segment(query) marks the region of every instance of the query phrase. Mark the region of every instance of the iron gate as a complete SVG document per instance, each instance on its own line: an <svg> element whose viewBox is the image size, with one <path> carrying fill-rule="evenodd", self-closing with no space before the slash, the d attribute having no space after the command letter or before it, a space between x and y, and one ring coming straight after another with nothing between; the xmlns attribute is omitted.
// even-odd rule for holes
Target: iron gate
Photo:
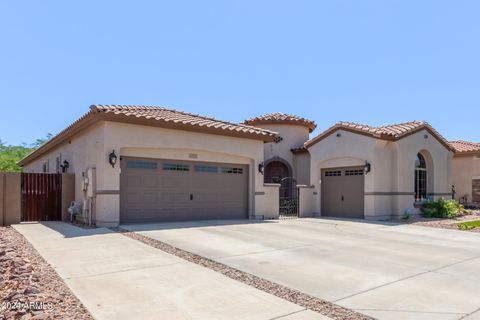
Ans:
<svg viewBox="0 0 480 320"><path fill-rule="evenodd" d="M299 198L299 190L297 186L296 180L290 177L285 177L280 182L281 185L279 191L280 192L279 199L279 219L292 218L298 218Z"/></svg>
<svg viewBox="0 0 480 320"><path fill-rule="evenodd" d="M38 221L61 220L61 185L61 174L31 173L21 173L21 195L22 199L21 203L22 207L21 221Z"/></svg>

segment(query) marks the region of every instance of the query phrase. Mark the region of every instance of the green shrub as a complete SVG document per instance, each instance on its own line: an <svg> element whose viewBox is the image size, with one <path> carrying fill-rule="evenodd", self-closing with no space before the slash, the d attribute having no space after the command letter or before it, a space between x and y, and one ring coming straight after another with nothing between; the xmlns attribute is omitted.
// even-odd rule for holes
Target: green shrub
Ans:
<svg viewBox="0 0 480 320"><path fill-rule="evenodd" d="M442 198L440 200L434 201L429 200L425 202L421 210L424 216L428 218L447 218L452 219L456 217L463 212L463 205L459 204L456 200L446 200Z"/></svg>

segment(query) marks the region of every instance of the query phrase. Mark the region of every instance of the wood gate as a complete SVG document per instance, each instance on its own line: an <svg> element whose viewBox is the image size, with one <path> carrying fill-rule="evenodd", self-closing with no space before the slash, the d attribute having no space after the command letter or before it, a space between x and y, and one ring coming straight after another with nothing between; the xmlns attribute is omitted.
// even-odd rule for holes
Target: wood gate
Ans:
<svg viewBox="0 0 480 320"><path fill-rule="evenodd" d="M21 215L21 221L42 221L61 220L62 185L61 178L62 178L61 174L33 173L21 173L21 204L22 208Z"/></svg>
<svg viewBox="0 0 480 320"><path fill-rule="evenodd" d="M296 180L290 177L285 177L280 182L281 185L279 191L280 192L279 199L279 219L292 218L298 218L299 198L299 190L297 186Z"/></svg>

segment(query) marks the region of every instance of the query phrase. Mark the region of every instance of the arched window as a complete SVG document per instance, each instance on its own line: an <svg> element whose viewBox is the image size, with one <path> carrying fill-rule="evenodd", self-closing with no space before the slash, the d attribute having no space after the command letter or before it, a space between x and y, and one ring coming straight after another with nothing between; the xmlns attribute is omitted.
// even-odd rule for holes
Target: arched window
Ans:
<svg viewBox="0 0 480 320"><path fill-rule="evenodd" d="M427 168L425 159L422 154L418 153L416 158L415 165L415 201L424 201L427 197Z"/></svg>

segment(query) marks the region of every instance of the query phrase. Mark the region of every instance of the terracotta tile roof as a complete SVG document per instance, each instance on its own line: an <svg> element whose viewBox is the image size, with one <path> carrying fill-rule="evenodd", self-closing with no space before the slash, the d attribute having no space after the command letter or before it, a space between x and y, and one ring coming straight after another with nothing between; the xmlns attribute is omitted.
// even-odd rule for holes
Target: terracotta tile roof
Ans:
<svg viewBox="0 0 480 320"><path fill-rule="evenodd" d="M476 153L480 152L480 143L470 142L461 140L458 140L454 141L450 141L449 144L454 148L456 153Z"/></svg>
<svg viewBox="0 0 480 320"><path fill-rule="evenodd" d="M311 133L316 127L315 122L304 118L289 114L279 113L272 113L261 116L248 119L242 123L251 125L266 124L274 124L283 123L296 124L306 126Z"/></svg>
<svg viewBox="0 0 480 320"><path fill-rule="evenodd" d="M342 129L349 131L374 137L375 138L394 141L400 139L405 136L412 134L423 129L425 129L433 135L447 148L453 151L452 147L445 138L436 131L431 125L424 121L413 121L409 122L380 126L376 127L367 125L349 122L339 122L314 138L304 143L307 148L311 146L337 130Z"/></svg>
<svg viewBox="0 0 480 320"><path fill-rule="evenodd" d="M227 131L263 136L274 136L278 133L272 131L243 124L237 124L199 115L162 107L150 106L108 105L94 105L90 107L92 111L101 112L106 114L110 114L130 117L150 119L162 122L189 126L210 128L221 131Z"/></svg>
<svg viewBox="0 0 480 320"><path fill-rule="evenodd" d="M304 146L300 146L298 147L293 148L292 147L291 152L295 154L301 153L308 152L308 149Z"/></svg>
<svg viewBox="0 0 480 320"><path fill-rule="evenodd" d="M18 162L22 167L55 147L59 144L67 140L75 134L98 121L110 121L130 123L167 128L213 134L261 140L268 142L272 141L278 134L272 131L251 126L244 124L237 124L195 114L169 109L163 107L149 106L113 105L92 105L89 111L43 145L33 152Z"/></svg>

